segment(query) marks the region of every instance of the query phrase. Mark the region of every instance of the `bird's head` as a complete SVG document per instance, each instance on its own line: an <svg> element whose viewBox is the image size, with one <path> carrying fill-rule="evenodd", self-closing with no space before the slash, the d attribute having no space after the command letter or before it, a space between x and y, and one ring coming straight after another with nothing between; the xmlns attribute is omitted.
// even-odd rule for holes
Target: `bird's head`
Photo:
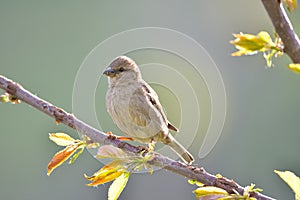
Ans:
<svg viewBox="0 0 300 200"><path fill-rule="evenodd" d="M128 81L133 80L137 80L142 77L139 69L137 65L131 58L124 56L118 56L120 57L116 57L106 69L103 73L103 74L108 76L110 80L110 81L114 82L120 80L126 80Z"/></svg>

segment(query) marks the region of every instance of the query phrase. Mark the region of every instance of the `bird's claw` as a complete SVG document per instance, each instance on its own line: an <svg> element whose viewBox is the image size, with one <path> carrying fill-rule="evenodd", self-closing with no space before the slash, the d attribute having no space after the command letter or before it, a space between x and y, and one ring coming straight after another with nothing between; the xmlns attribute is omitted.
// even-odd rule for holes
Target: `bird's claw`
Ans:
<svg viewBox="0 0 300 200"><path fill-rule="evenodd" d="M152 153L155 149L155 143L156 142L152 141L148 144L148 147L142 146L138 146L137 149L138 147L138 152L143 154L146 153Z"/></svg>
<svg viewBox="0 0 300 200"><path fill-rule="evenodd" d="M150 149L144 146L137 146L138 149L138 153L146 153L150 151Z"/></svg>

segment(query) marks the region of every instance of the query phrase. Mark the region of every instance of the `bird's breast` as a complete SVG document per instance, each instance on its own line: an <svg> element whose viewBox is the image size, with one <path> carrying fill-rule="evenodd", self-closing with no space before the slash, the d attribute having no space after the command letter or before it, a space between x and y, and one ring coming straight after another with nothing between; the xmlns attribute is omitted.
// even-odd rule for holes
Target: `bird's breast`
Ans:
<svg viewBox="0 0 300 200"><path fill-rule="evenodd" d="M114 122L122 132L129 134L128 126L130 126L130 116L129 105L132 94L131 93L134 89L129 85L123 85L125 86L120 86L110 87L108 90L106 98L107 110Z"/></svg>

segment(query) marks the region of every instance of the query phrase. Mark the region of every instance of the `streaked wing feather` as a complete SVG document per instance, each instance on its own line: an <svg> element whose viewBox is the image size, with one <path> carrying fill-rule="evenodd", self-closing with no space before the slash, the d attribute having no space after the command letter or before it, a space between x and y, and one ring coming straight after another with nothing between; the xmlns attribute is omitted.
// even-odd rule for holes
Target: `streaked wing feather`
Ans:
<svg viewBox="0 0 300 200"><path fill-rule="evenodd" d="M143 88L146 93L148 98L153 106L157 109L163 118L165 122L167 125L168 129L178 132L178 129L168 121L166 116L160 103L158 97L157 93L147 84L143 84Z"/></svg>
<svg viewBox="0 0 300 200"><path fill-rule="evenodd" d="M149 121L150 121L149 112L149 106L145 103L146 97L142 95L139 94L140 91L136 91L136 92L132 94L131 99L129 103L129 112L131 120L131 122L135 123L138 126L146 127Z"/></svg>

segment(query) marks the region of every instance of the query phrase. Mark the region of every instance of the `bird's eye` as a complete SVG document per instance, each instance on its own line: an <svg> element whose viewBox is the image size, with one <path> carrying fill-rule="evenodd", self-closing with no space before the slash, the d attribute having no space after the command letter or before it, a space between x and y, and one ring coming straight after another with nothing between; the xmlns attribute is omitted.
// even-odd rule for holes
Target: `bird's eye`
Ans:
<svg viewBox="0 0 300 200"><path fill-rule="evenodd" d="M119 70L121 72L123 72L125 70L122 66Z"/></svg>

